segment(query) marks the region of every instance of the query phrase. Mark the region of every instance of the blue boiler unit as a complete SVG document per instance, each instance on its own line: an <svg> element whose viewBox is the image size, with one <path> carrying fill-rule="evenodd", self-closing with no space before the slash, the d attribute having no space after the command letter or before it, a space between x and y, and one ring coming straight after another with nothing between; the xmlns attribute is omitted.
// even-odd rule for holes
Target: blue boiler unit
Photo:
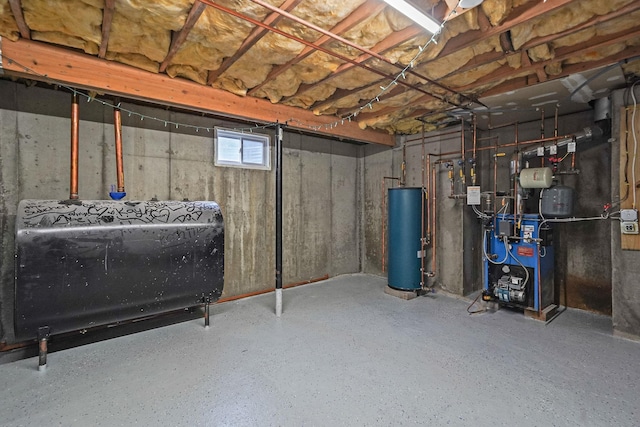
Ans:
<svg viewBox="0 0 640 427"><path fill-rule="evenodd" d="M514 215L508 214L498 214L484 230L483 249L484 276L483 297L484 301L496 301L503 305L525 309L525 313L544 319L540 314L545 310L554 307L555 295L553 270L554 262L553 239L551 229L543 224L543 219L535 214Z"/></svg>

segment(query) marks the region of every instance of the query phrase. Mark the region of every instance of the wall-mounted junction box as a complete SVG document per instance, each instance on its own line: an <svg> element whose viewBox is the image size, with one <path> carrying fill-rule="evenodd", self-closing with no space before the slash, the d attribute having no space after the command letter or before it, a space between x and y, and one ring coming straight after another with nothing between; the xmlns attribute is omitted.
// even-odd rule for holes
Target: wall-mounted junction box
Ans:
<svg viewBox="0 0 640 427"><path fill-rule="evenodd" d="M620 212L621 230L622 234L639 234L638 217L638 213L637 209L622 209Z"/></svg>

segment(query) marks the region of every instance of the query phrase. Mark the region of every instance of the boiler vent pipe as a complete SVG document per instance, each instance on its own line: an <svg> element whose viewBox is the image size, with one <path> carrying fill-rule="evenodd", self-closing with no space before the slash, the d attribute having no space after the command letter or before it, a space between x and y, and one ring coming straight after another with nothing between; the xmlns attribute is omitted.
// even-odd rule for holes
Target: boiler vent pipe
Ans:
<svg viewBox="0 0 640 427"><path fill-rule="evenodd" d="M71 146L70 169L70 193L69 200L78 200L79 198L78 192L79 150L79 112L78 95L74 91L71 108Z"/></svg>
<svg viewBox="0 0 640 427"><path fill-rule="evenodd" d="M283 202L282 197L282 149L283 129L281 125L277 123L276 128L276 139L275 143L276 153L275 158L276 180L276 239L275 262L276 283L275 284L276 306L276 316L280 317L282 313L282 274L283 262L282 239L282 206Z"/></svg>

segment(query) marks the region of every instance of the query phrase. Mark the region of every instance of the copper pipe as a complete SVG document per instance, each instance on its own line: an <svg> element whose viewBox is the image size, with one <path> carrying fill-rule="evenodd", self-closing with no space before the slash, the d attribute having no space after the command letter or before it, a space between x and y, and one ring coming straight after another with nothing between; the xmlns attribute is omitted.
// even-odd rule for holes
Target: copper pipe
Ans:
<svg viewBox="0 0 640 427"><path fill-rule="evenodd" d="M400 185L402 186L406 186L406 145L407 147L406 140L405 140L403 144L402 153L402 163L401 165L402 177Z"/></svg>
<svg viewBox="0 0 640 427"><path fill-rule="evenodd" d="M481 141L488 140L497 139L500 137L497 135L493 136L483 137L477 138L477 141Z"/></svg>
<svg viewBox="0 0 640 427"><path fill-rule="evenodd" d="M474 162L476 158L476 150L478 138L477 137L477 117L474 113L472 116L473 136L473 148L472 155Z"/></svg>
<svg viewBox="0 0 640 427"><path fill-rule="evenodd" d="M472 117L473 134L472 135L473 142L472 155L472 166L470 171L472 180L472 185L475 186L477 182L476 166L477 158L476 160L477 137L477 118L475 114L473 114Z"/></svg>
<svg viewBox="0 0 640 427"><path fill-rule="evenodd" d="M436 170L435 166L432 170L432 176L431 183L433 187L432 200L433 209L432 216L432 266L431 277L435 276L436 268L437 235L436 225L437 217L437 191Z"/></svg>
<svg viewBox="0 0 640 427"><path fill-rule="evenodd" d="M567 138L572 138L574 135L565 135L563 136L558 136L542 138L520 142L517 144L520 146L530 145L540 143L542 142L555 141ZM454 155L458 153L458 151L453 151L437 154L432 154L435 156L449 156ZM486 147L478 147L476 151L483 151L487 150L496 149L496 146L488 146ZM503 148L512 147L516 145L516 143L508 143L497 146L497 148ZM494 139L492 136L488 138L479 138L479 140ZM497 136L494 138L499 139ZM470 149L465 151L471 151Z"/></svg>
<svg viewBox="0 0 640 427"><path fill-rule="evenodd" d="M427 185L426 183L427 194L426 192L427 206L427 232L426 232L429 242L431 239L431 216L432 214L430 206L431 188L431 177L430 173L431 169L431 158L432 154L427 154L426 159L427 164L426 169Z"/></svg>
<svg viewBox="0 0 640 427"><path fill-rule="evenodd" d="M494 159L493 188L493 207L494 229L494 235L496 235L495 219L497 214L497 172L498 150L498 139L496 139L494 155Z"/></svg>
<svg viewBox="0 0 640 427"><path fill-rule="evenodd" d="M541 108L541 138L544 138L545 136L545 117L544 108ZM545 159L544 154L541 158L541 166L544 167ZM543 151L544 149L544 142L543 144Z"/></svg>
<svg viewBox="0 0 640 427"><path fill-rule="evenodd" d="M425 136L425 139L439 138L446 135L456 134L460 131L455 130L457 131L444 132L435 134L436 135ZM420 141L424 138L419 137L418 138L408 139L405 141L409 142L416 141Z"/></svg>
<svg viewBox="0 0 640 427"><path fill-rule="evenodd" d="M508 127L515 125L519 122L515 121L517 122L512 122L494 126L493 127L490 123L488 126L488 130L493 130Z"/></svg>
<svg viewBox="0 0 640 427"><path fill-rule="evenodd" d="M76 200L79 198L78 192L79 158L79 112L78 95L74 92L72 101L71 112L71 147L70 170L70 200Z"/></svg>
<svg viewBox="0 0 640 427"><path fill-rule="evenodd" d="M575 170L576 153L575 150L572 154L571 161L571 170Z"/></svg>
<svg viewBox="0 0 640 427"><path fill-rule="evenodd" d="M116 164L117 174L117 192L124 192L124 177L123 164L122 141L122 133L121 112L119 108L114 108L114 123L115 145Z"/></svg>

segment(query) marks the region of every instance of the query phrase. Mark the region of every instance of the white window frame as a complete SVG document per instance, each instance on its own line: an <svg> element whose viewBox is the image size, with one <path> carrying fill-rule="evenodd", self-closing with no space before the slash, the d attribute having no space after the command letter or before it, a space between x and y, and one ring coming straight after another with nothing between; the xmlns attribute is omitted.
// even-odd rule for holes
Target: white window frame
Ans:
<svg viewBox="0 0 640 427"><path fill-rule="evenodd" d="M223 128L215 127L215 135L214 164L217 166L267 170L271 170L270 141L269 135L262 134L241 132ZM248 158L249 154L250 144L256 145L256 148L262 148L262 160L258 162ZM225 151L225 144L236 143L237 155L233 149Z"/></svg>

